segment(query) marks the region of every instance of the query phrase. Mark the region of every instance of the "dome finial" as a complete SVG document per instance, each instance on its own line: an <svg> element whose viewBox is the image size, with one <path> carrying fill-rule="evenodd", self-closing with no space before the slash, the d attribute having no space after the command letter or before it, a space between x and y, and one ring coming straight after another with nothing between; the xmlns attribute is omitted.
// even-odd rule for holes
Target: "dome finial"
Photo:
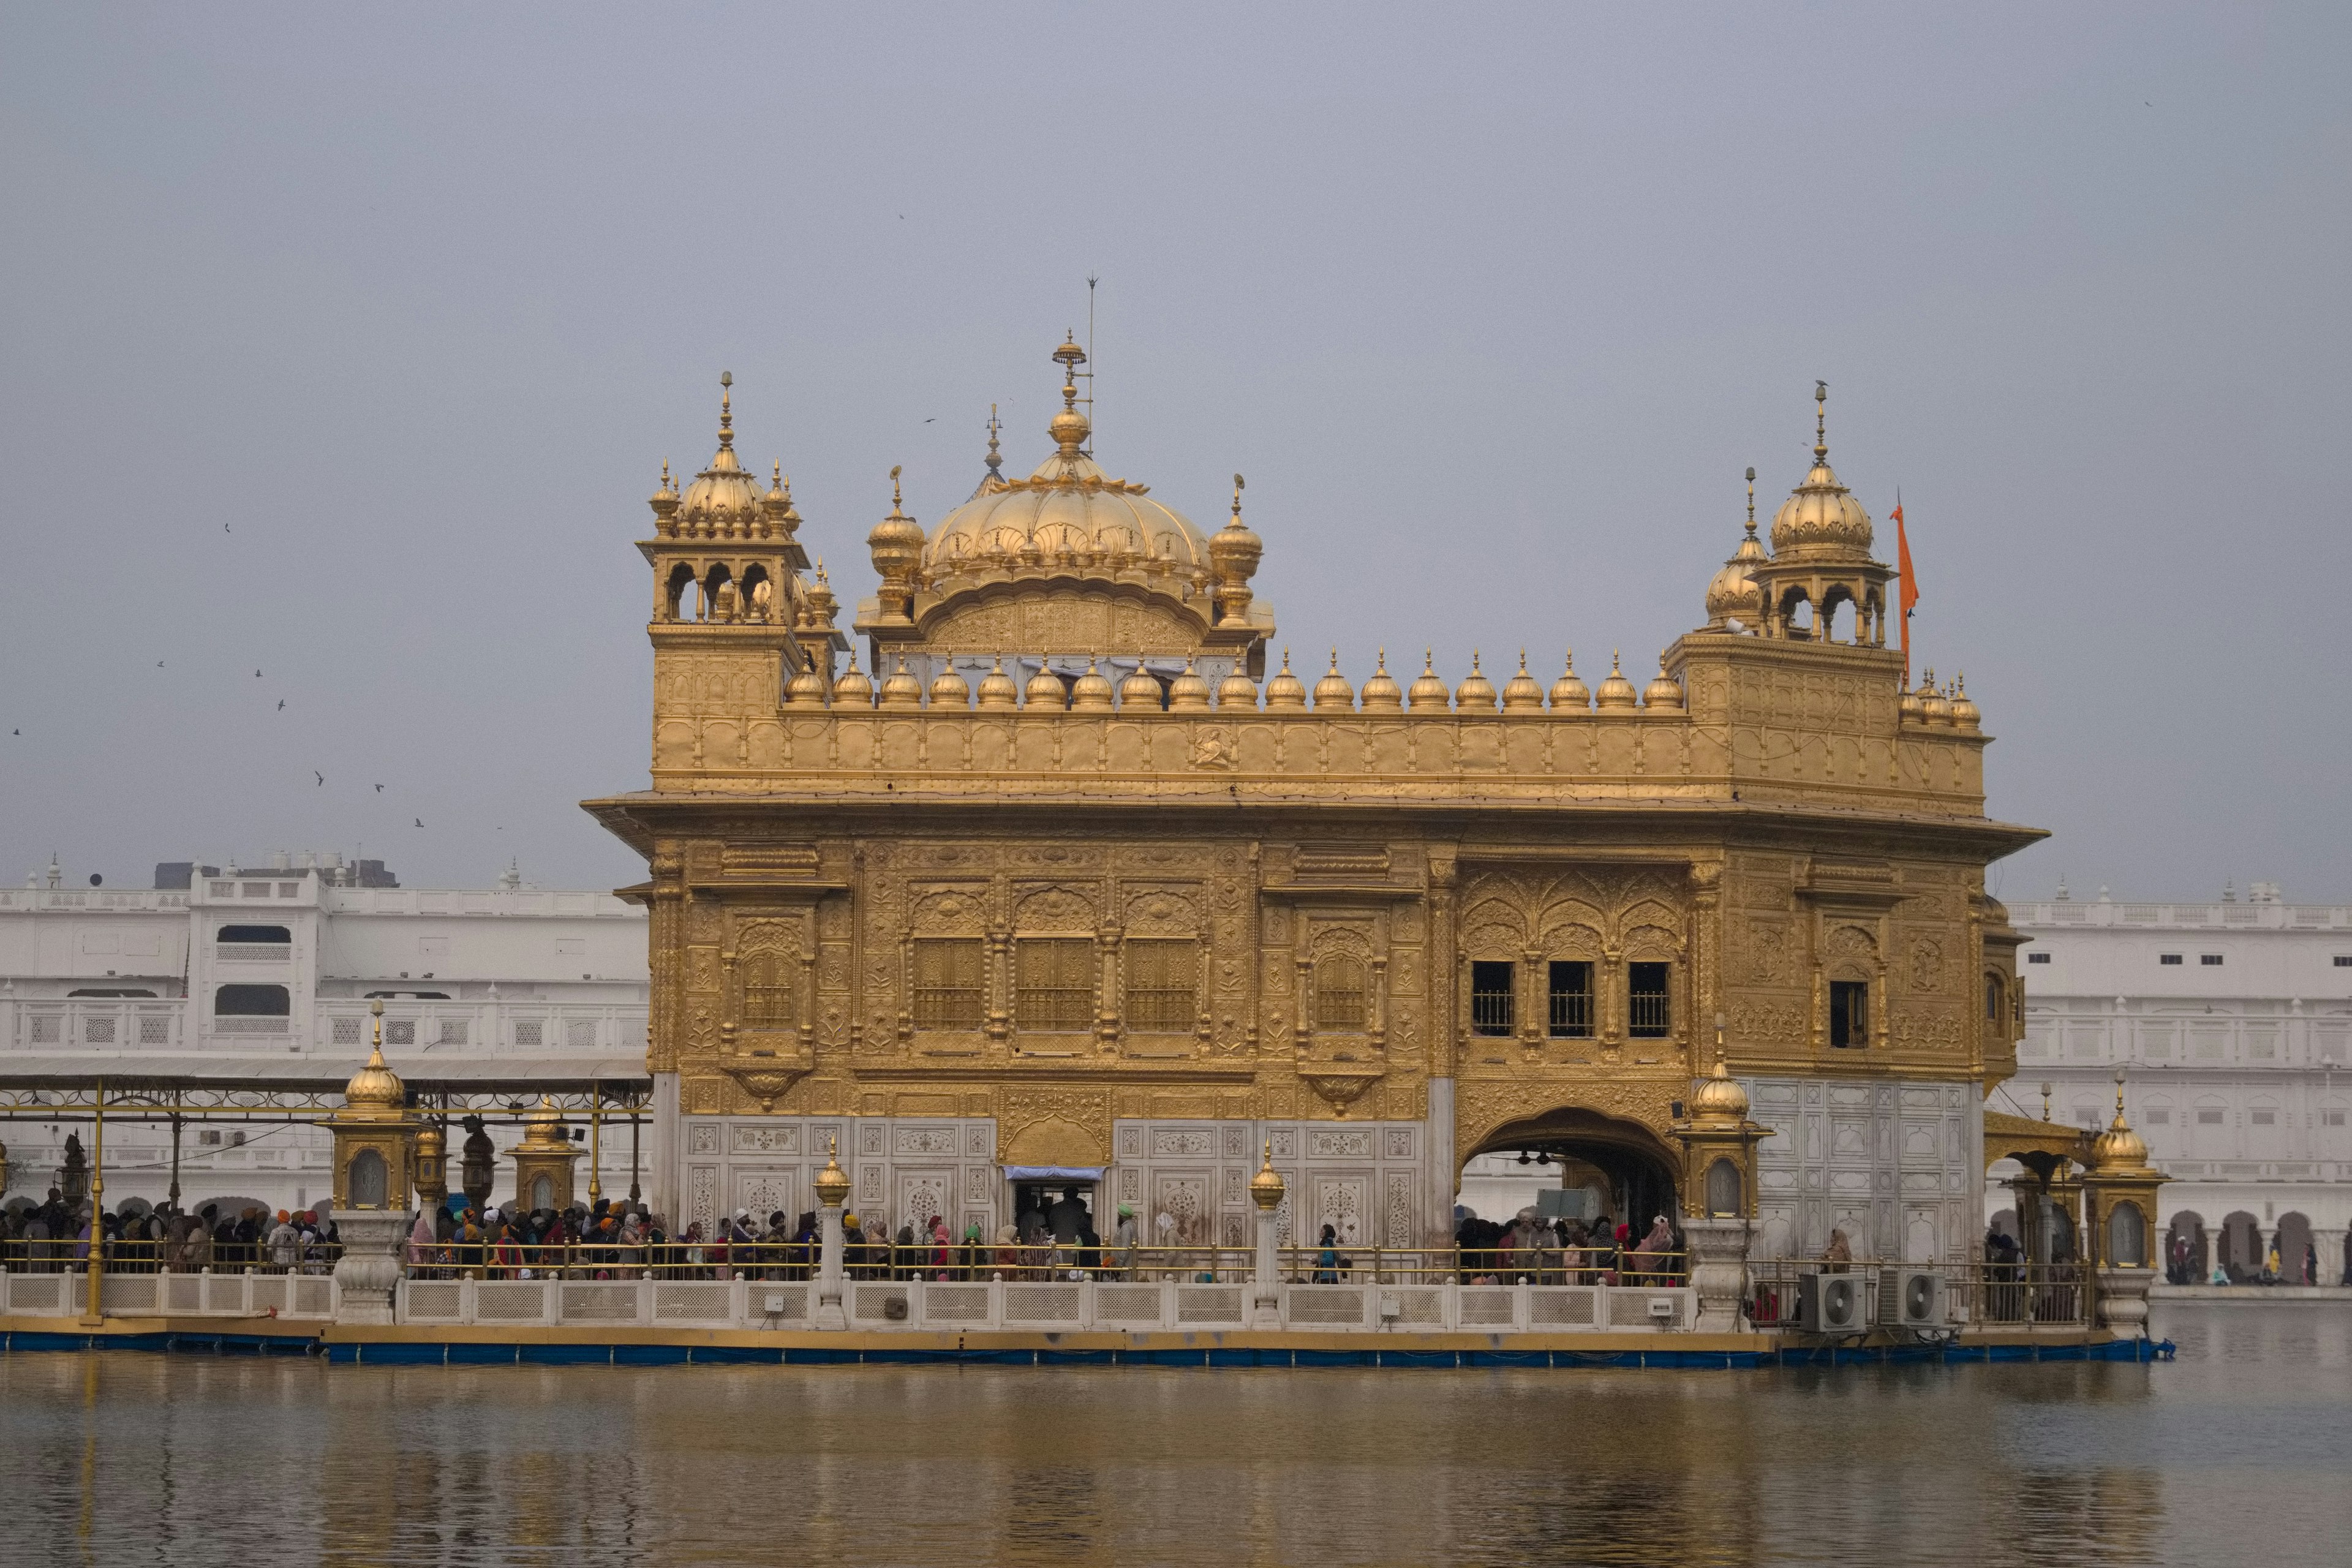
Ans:
<svg viewBox="0 0 2352 1568"><path fill-rule="evenodd" d="M1062 459L1076 458L1091 433L1090 420L1076 410L1077 390L1075 381L1077 366L1087 362L1087 353L1075 342L1074 332L1066 334L1066 342L1055 349L1051 357L1064 367L1065 380L1062 391L1066 405L1049 422L1048 433L1057 443Z"/></svg>
<svg viewBox="0 0 2352 1568"><path fill-rule="evenodd" d="M999 434L1001 427L996 404L992 403L991 415L987 426L989 432L988 451L985 465L992 479L1002 480L1002 459L999 448Z"/></svg>
<svg viewBox="0 0 2352 1568"><path fill-rule="evenodd" d="M1746 530L1748 537L1754 539L1756 532L1755 506L1755 493L1754 489L1756 471L1752 465L1746 469L1747 488L1747 516Z"/></svg>
<svg viewBox="0 0 2352 1568"><path fill-rule="evenodd" d="M1234 496L1231 511L1234 523L1238 527L1242 508L1242 493L1244 488L1245 482L1243 475L1237 472L1234 477Z"/></svg>
<svg viewBox="0 0 2352 1568"><path fill-rule="evenodd" d="M731 426L731 372L722 371L720 381L722 388L722 405L718 439L722 449L731 448L732 437Z"/></svg>
<svg viewBox="0 0 2352 1568"><path fill-rule="evenodd" d="M1826 382L1817 380L1816 386L1817 417L1817 439L1814 453L1817 464L1826 463L1825 416Z"/></svg>

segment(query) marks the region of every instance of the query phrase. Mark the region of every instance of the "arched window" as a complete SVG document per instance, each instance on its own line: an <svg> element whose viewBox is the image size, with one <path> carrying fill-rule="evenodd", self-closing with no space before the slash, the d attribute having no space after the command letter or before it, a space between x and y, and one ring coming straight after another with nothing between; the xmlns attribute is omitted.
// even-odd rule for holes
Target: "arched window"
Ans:
<svg viewBox="0 0 2352 1568"><path fill-rule="evenodd" d="M352 1206L355 1208L384 1208L387 1204L388 1176L386 1163L381 1152L373 1149L362 1149L354 1156L349 1168L347 1192Z"/></svg>
<svg viewBox="0 0 2352 1568"><path fill-rule="evenodd" d="M2138 1205L2128 1202L2116 1204L2110 1213L2107 1226L2107 1263L2110 1268L2146 1268L2147 1221Z"/></svg>
<svg viewBox="0 0 2352 1568"><path fill-rule="evenodd" d="M1332 955L1318 961L1314 971L1314 1019L1318 1030L1338 1032L1360 1032L1366 1027L1366 988L1365 967L1360 960L1348 955Z"/></svg>
<svg viewBox="0 0 2352 1568"><path fill-rule="evenodd" d="M1985 1018L1988 1023L1998 1024L2002 1021L2004 1015L2004 988L2001 975L1989 972L1984 978L1984 1000Z"/></svg>
<svg viewBox="0 0 2352 1568"><path fill-rule="evenodd" d="M1706 1173L1705 1184L1706 1209L1714 1216L1738 1216L1743 1210L1740 1174L1735 1163L1727 1158L1718 1158L1710 1163Z"/></svg>
<svg viewBox="0 0 2352 1568"><path fill-rule="evenodd" d="M533 1178L530 1190L530 1206L535 1210L550 1210L554 1207L552 1181L551 1177L543 1173Z"/></svg>
<svg viewBox="0 0 2352 1568"><path fill-rule="evenodd" d="M751 954L743 963L743 1025L750 1029L780 1029L792 1027L795 1022L794 988L791 982L790 964L785 956L769 951Z"/></svg>

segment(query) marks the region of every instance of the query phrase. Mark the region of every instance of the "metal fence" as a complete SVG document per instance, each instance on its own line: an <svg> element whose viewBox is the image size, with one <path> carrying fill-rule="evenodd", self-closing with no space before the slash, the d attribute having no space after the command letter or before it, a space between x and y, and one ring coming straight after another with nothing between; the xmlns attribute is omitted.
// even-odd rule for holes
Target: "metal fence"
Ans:
<svg viewBox="0 0 2352 1568"><path fill-rule="evenodd" d="M1859 1278L1863 1292L1862 1322L1874 1329L1902 1323L1905 1316L1898 1303L1906 1278L1926 1273L1940 1281L1940 1310L1933 1326L1999 1328L2085 1327L2092 1323L2095 1303L2089 1272L2079 1264L2032 1265L1966 1262L1889 1265L1876 1263L1827 1264L1815 1260L1776 1260L1748 1264L1749 1293L1744 1311L1757 1329L1798 1329L1804 1276L1843 1273Z"/></svg>

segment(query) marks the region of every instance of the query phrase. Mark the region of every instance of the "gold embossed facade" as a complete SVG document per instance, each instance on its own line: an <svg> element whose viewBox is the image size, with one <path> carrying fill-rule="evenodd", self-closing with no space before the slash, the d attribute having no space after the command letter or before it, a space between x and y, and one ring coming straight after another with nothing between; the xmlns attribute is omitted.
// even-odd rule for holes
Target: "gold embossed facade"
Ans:
<svg viewBox="0 0 2352 1568"><path fill-rule="evenodd" d="M1285 1236L1329 1221L1360 1245L1422 1245L1448 1237L1461 1163L1486 1149L1545 1148L1610 1172L1621 1205L1706 1206L1676 1137L1721 1037L1761 1138L1735 1192L1771 1252L1810 1251L1843 1227L1864 1256L1967 1257L1978 1230L1983 1093L2014 1068L2017 942L1983 870L2037 835L1984 816L1983 735L1973 705L1903 687L1868 518L1818 449L1761 547L1753 529L1713 580L1695 563L1707 624L1675 640L1643 690L1615 662L1595 694L1570 668L1544 687L1523 658L1449 685L1427 664L1407 688L1381 662L1358 692L1334 657L1295 671L1251 583L1263 552L1235 486L1229 521L1213 532L1095 464L1067 342L1051 455L1026 479L1003 479L994 440L979 489L928 529L898 494L867 541L880 586L856 611L853 651L821 574L812 580L781 478L763 492L737 465L725 416L717 458L681 496L665 475L645 552L656 576L652 788L588 806L649 860L656 1196L685 1220L803 1209L835 1140L862 1216L995 1232L1037 1179L1089 1185L1102 1226L1125 1203L1157 1237L1244 1244L1262 1147L1286 1179Z"/></svg>

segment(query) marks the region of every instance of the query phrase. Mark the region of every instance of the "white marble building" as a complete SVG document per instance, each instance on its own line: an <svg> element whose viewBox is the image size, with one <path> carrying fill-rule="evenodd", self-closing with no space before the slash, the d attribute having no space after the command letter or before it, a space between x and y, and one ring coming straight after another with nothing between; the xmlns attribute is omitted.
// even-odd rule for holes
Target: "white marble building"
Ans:
<svg viewBox="0 0 2352 1568"><path fill-rule="evenodd" d="M2147 903L2065 898L2012 907L2013 923L2033 939L2021 964L2028 1017L2018 1077L1995 1095L1991 1108L2039 1116L2046 1083L2053 1119L2083 1127L2104 1126L2113 1112L2116 1072L2124 1071L2126 1112L2172 1180L2161 1191L2160 1224L2204 1240L2203 1269L2210 1270L2227 1225L2230 1263L2245 1269L2276 1241L2291 1271L2306 1244L2315 1247L2321 1284L2343 1279L2345 1231L2352 1222L2352 906L2288 904L2273 886L2261 884L2212 903ZM1986 1194L1988 1214L2008 1207L2008 1194L1996 1184Z"/></svg>
<svg viewBox="0 0 2352 1568"><path fill-rule="evenodd" d="M55 865L0 894L0 1080L21 1086L60 1078L186 1075L215 1081L316 1079L337 1086L366 1058L371 999L383 1000L386 1061L412 1080L457 1068L476 1076L643 1079L649 987L644 911L608 893L536 890L509 875L498 889L438 890L356 886L334 858L278 856L274 866L194 875L185 888L75 887ZM325 1132L303 1123L213 1120L187 1131L179 1154L184 1203L231 1197L290 1209L325 1200L331 1190ZM167 1127L109 1121L105 1198L162 1200L171 1175ZM0 1122L9 1162L7 1198L40 1197L54 1180L71 1124L21 1118ZM630 1149L625 1134L603 1142L602 1182L608 1194L628 1190ZM499 1126L493 1132L501 1150L520 1133Z"/></svg>

